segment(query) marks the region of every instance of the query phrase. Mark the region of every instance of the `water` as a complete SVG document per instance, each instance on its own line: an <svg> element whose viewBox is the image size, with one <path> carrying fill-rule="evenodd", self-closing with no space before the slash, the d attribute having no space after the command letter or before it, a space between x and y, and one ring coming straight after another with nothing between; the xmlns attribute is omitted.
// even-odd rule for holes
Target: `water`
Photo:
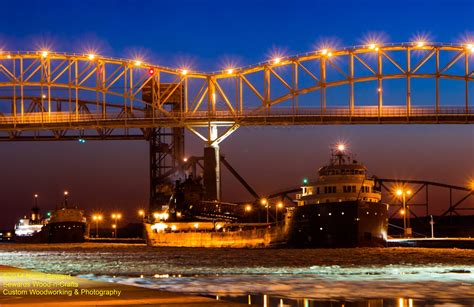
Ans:
<svg viewBox="0 0 474 307"><path fill-rule="evenodd" d="M407 306L452 304L474 306L474 250L446 249L386 248L330 249L321 250L275 249L260 250L230 249L154 248L131 244L110 244L88 243L83 244L49 245L28 245L0 244L0 264L13 266L46 272L65 273L85 278L119 283L175 292L183 292L248 303L249 295L252 303L264 306L324 306L328 305L387 306Z"/></svg>

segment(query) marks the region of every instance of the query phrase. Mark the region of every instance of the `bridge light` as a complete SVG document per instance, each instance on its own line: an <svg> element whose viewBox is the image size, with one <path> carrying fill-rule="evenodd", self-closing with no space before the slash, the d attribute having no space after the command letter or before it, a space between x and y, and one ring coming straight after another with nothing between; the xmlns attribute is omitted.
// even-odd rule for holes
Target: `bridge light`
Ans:
<svg viewBox="0 0 474 307"><path fill-rule="evenodd" d="M396 191L396 195L401 196L403 193L404 192L400 189L397 189Z"/></svg>
<svg viewBox="0 0 474 307"><path fill-rule="evenodd" d="M184 75L188 74L188 70L186 69L182 69L181 72L182 75Z"/></svg>
<svg viewBox="0 0 474 307"><path fill-rule="evenodd" d="M281 202L280 201L277 205L278 208L283 208L283 203Z"/></svg>
<svg viewBox="0 0 474 307"><path fill-rule="evenodd" d="M250 212L252 210L252 206L250 205L246 205L245 207L245 211L248 212Z"/></svg>
<svg viewBox="0 0 474 307"><path fill-rule="evenodd" d="M304 185L308 184L308 179L306 178L303 179L303 183Z"/></svg>
<svg viewBox="0 0 474 307"><path fill-rule="evenodd" d="M187 162L188 160L185 156L183 159L183 162Z"/></svg>
<svg viewBox="0 0 474 307"><path fill-rule="evenodd" d="M337 149L339 152L344 152L345 148L345 145L343 144L338 144Z"/></svg>
<svg viewBox="0 0 474 307"><path fill-rule="evenodd" d="M403 209L401 209L400 212L401 215L405 215L405 210Z"/></svg>
<svg viewBox="0 0 474 307"><path fill-rule="evenodd" d="M89 60L94 60L95 58L95 54L88 54L87 56Z"/></svg>
<svg viewBox="0 0 474 307"><path fill-rule="evenodd" d="M369 45L369 49L374 50L377 48L377 45L373 43Z"/></svg>
<svg viewBox="0 0 474 307"><path fill-rule="evenodd" d="M42 97L44 100L47 96L44 94L42 94L41 98Z"/></svg>
<svg viewBox="0 0 474 307"><path fill-rule="evenodd" d="M277 57L272 60L273 62L273 64L279 64L281 62L281 58L279 57Z"/></svg>
<svg viewBox="0 0 474 307"><path fill-rule="evenodd" d="M135 66L141 66L142 62L139 60L135 60L134 63Z"/></svg>
<svg viewBox="0 0 474 307"><path fill-rule="evenodd" d="M380 88L378 88L377 91L380 92L383 90Z"/></svg>
<svg viewBox="0 0 474 307"><path fill-rule="evenodd" d="M230 68L228 69L227 70L227 74L233 74L234 70L235 69Z"/></svg>
<svg viewBox="0 0 474 307"><path fill-rule="evenodd" d="M320 52L322 55L326 55L328 52L328 50L327 49L324 49L320 50Z"/></svg>
<svg viewBox="0 0 474 307"><path fill-rule="evenodd" d="M263 198L262 198L260 202L262 205L266 205L268 203L267 199Z"/></svg>
<svg viewBox="0 0 474 307"><path fill-rule="evenodd" d="M43 58L47 57L49 53L48 51L42 51L41 54Z"/></svg>
<svg viewBox="0 0 474 307"><path fill-rule="evenodd" d="M155 71L154 68L149 68L148 73L150 76L154 75Z"/></svg>
<svg viewBox="0 0 474 307"><path fill-rule="evenodd" d="M11 59L12 58L10 54L8 54L7 57L9 59Z"/></svg>
<svg viewBox="0 0 474 307"><path fill-rule="evenodd" d="M332 56L332 52L328 52L327 55L327 57L331 57Z"/></svg>
<svg viewBox="0 0 474 307"><path fill-rule="evenodd" d="M416 46L419 48L424 47L425 43L426 42L421 41L417 41L419 42L416 42Z"/></svg>

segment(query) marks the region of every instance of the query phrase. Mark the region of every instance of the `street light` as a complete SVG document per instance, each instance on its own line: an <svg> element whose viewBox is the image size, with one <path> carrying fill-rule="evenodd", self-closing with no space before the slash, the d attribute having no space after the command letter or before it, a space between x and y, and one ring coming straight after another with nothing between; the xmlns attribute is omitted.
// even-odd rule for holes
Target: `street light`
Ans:
<svg viewBox="0 0 474 307"><path fill-rule="evenodd" d="M113 213L111 216L114 221L115 225L116 228L118 224L118 219L119 221L122 217L123 216L119 213ZM115 231L115 238L117 238L117 231Z"/></svg>
<svg viewBox="0 0 474 307"><path fill-rule="evenodd" d="M412 193L410 189L401 188L396 190L396 195L402 198L403 210L403 215L404 233L404 237L408 237L412 235L412 230L410 226L409 211L409 206L407 206L406 201L406 196L410 196Z"/></svg>
<svg viewBox="0 0 474 307"><path fill-rule="evenodd" d="M268 225L269 221L269 208L267 199L263 198L262 198L260 202L262 202L260 203L266 207L266 222Z"/></svg>
<svg viewBox="0 0 474 307"><path fill-rule="evenodd" d="M278 209L279 209L283 208L283 204L281 201L279 202L275 205L275 221L277 225L278 223Z"/></svg>
<svg viewBox="0 0 474 307"><path fill-rule="evenodd" d="M65 207L67 207L68 196L69 194L67 190L63 192L64 196L64 199Z"/></svg>
<svg viewBox="0 0 474 307"><path fill-rule="evenodd" d="M96 225L96 238L100 237L99 236L98 231L99 228L98 227L99 221L103 220L102 219L102 215L93 215L92 218L95 221Z"/></svg>
<svg viewBox="0 0 474 307"><path fill-rule="evenodd" d="M112 224L113 231L113 235L116 239L117 235L117 225L116 224Z"/></svg>
<svg viewBox="0 0 474 307"><path fill-rule="evenodd" d="M138 210L138 214L141 218L142 216L142 222L144 222L145 216L145 211L143 209L139 209L141 210Z"/></svg>

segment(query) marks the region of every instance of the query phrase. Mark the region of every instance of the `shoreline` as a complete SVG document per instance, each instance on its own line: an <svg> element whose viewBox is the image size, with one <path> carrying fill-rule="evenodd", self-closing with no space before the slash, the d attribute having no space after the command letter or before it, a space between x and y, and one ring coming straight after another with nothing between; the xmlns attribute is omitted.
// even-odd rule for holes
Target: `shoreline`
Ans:
<svg viewBox="0 0 474 307"><path fill-rule="evenodd" d="M212 306L216 305L225 307L242 306L242 304L215 300L201 296L196 296L156 290L120 284L90 280L68 275L44 273L8 266L0 265L0 305L31 306L37 305L46 306L83 305L122 305L126 306L137 305L163 305L186 306Z"/></svg>

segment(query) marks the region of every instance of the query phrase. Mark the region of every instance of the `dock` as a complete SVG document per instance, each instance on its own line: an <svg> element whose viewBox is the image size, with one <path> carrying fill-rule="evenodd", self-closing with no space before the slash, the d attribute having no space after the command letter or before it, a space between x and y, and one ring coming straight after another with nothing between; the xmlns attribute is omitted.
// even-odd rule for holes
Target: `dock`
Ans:
<svg viewBox="0 0 474 307"><path fill-rule="evenodd" d="M242 304L215 300L211 298L174 293L113 283L94 281L67 275L43 273L0 265L0 306L12 304L16 306L30 306L101 305L121 305L125 306L144 305L175 306L220 306L224 307L243 306Z"/></svg>
<svg viewBox="0 0 474 307"><path fill-rule="evenodd" d="M393 238L387 240L387 246L392 247L413 247L436 248L453 248L474 249L474 238Z"/></svg>

